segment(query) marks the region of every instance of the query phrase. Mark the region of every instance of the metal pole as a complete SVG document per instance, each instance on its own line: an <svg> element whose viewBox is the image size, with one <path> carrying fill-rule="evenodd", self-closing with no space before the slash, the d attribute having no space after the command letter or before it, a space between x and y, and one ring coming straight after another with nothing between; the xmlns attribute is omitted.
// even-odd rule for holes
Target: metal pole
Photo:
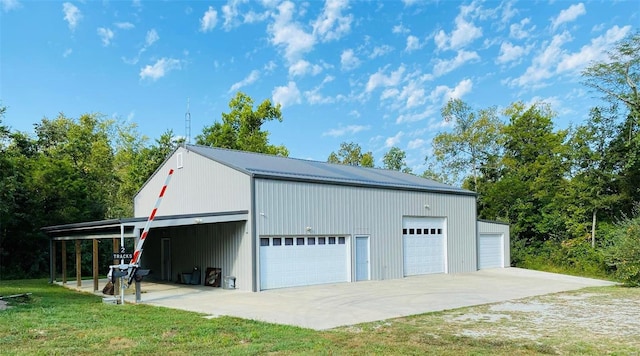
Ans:
<svg viewBox="0 0 640 356"><path fill-rule="evenodd" d="M124 294L125 288L124 281L124 277L120 277L120 284L119 282L120 290L120 304L124 306ZM121 222L120 229L121 234L120 239L120 246L123 247L125 246L124 243L125 242L124 237L124 226ZM120 263L122 265L124 264L124 260L122 259L121 258Z"/></svg>

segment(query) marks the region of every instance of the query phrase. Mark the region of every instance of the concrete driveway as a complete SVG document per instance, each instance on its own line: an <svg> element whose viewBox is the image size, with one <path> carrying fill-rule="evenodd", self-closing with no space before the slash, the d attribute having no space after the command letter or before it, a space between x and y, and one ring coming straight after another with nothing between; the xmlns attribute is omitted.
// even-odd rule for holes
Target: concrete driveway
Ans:
<svg viewBox="0 0 640 356"><path fill-rule="evenodd" d="M426 275L393 280L332 284L271 290L255 293L198 286L189 287L180 285L143 283L142 303L203 313L211 317L226 315L281 324L292 325L319 330L424 313L497 302L578 289L593 286L606 286L614 283L599 280L514 268L484 270L470 273Z"/></svg>

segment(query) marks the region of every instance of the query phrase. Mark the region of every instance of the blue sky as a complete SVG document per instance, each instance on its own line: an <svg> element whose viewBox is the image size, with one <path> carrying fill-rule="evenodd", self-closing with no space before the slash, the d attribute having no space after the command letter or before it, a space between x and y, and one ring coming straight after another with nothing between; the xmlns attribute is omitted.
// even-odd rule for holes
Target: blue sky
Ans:
<svg viewBox="0 0 640 356"><path fill-rule="evenodd" d="M297 2L268 0L252 2L242 0L218 1L42 1L0 0L0 101L9 108L3 123L15 130L32 132L33 125L44 117L55 118L59 112L74 118L84 113L99 113L125 122L135 122L143 134L154 140L169 128L177 135L184 135L187 99L190 103L192 138L218 120L237 90L248 93L257 103L268 98L282 105L284 122L267 124L272 143L286 145L292 157L324 161L343 142L355 142L374 154L377 165L382 165L382 156L394 145L407 152L408 165L421 174L425 156L430 153L432 137L451 128L440 118L440 108L450 98L460 98L476 108L504 107L515 101L530 103L546 100L558 114L557 127L584 122L589 108L601 102L580 82L580 71L593 60L604 60L607 48L640 28L640 1L353 1L340 0Z"/></svg>

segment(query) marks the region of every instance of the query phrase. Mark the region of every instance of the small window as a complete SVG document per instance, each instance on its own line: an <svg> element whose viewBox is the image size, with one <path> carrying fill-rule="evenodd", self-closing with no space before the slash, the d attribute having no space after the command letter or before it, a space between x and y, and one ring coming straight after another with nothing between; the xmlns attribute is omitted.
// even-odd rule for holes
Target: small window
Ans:
<svg viewBox="0 0 640 356"><path fill-rule="evenodd" d="M315 245L316 239L315 241L315 237L309 237L307 240L307 244L310 245Z"/></svg>
<svg viewBox="0 0 640 356"><path fill-rule="evenodd" d="M403 235L406 235L407 233L407 229L405 228L401 231L403 231Z"/></svg>
<svg viewBox="0 0 640 356"><path fill-rule="evenodd" d="M281 244L281 238L273 238L272 243L273 241L273 246L280 246Z"/></svg>
<svg viewBox="0 0 640 356"><path fill-rule="evenodd" d="M336 238L334 237L330 237L328 238L329 240L329 244L334 245L336 242Z"/></svg>
<svg viewBox="0 0 640 356"><path fill-rule="evenodd" d="M345 237L338 237L338 243L341 244L345 244Z"/></svg>
<svg viewBox="0 0 640 356"><path fill-rule="evenodd" d="M422 229L418 228L417 230L416 228L416 233L417 235L421 235L422 233Z"/></svg>
<svg viewBox="0 0 640 356"><path fill-rule="evenodd" d="M440 228L438 229L437 230L437 234L442 234L442 229Z"/></svg>
<svg viewBox="0 0 640 356"><path fill-rule="evenodd" d="M260 238L260 246L269 246L269 238Z"/></svg>
<svg viewBox="0 0 640 356"><path fill-rule="evenodd" d="M318 240L318 245L325 245L325 237L319 237Z"/></svg>
<svg viewBox="0 0 640 356"><path fill-rule="evenodd" d="M409 233L410 235L414 235L415 233L415 229L411 228L410 230L409 228Z"/></svg>
<svg viewBox="0 0 640 356"><path fill-rule="evenodd" d="M436 229L434 228L431 229L431 234L436 234Z"/></svg>
<svg viewBox="0 0 640 356"><path fill-rule="evenodd" d="M293 238L285 238L285 245L289 246L293 245Z"/></svg>
<svg viewBox="0 0 640 356"><path fill-rule="evenodd" d="M423 233L425 234L423 235L428 235L429 233L429 229L427 228L425 228Z"/></svg>
<svg viewBox="0 0 640 356"><path fill-rule="evenodd" d="M301 237L297 237L299 238L296 238L296 245L305 245L305 238Z"/></svg>

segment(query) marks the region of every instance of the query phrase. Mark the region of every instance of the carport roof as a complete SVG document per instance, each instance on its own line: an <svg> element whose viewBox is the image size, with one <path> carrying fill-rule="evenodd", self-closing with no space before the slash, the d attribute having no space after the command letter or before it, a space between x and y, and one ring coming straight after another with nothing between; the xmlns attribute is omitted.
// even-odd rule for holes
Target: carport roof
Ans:
<svg viewBox="0 0 640 356"><path fill-rule="evenodd" d="M52 240L104 238L120 237L122 226L124 229L125 237L134 237L134 228L142 228L145 224L148 218L146 217L115 219L76 223L44 227L42 229ZM232 211L192 214L178 215L156 216L153 221L151 228L174 226L241 221L248 220L248 211L243 210L241 211Z"/></svg>
<svg viewBox="0 0 640 356"><path fill-rule="evenodd" d="M441 183L428 179L397 171L338 164L270 155L264 154L194 145L187 145L186 149L254 177L301 181L384 188L438 192L452 194L475 195L474 192Z"/></svg>

